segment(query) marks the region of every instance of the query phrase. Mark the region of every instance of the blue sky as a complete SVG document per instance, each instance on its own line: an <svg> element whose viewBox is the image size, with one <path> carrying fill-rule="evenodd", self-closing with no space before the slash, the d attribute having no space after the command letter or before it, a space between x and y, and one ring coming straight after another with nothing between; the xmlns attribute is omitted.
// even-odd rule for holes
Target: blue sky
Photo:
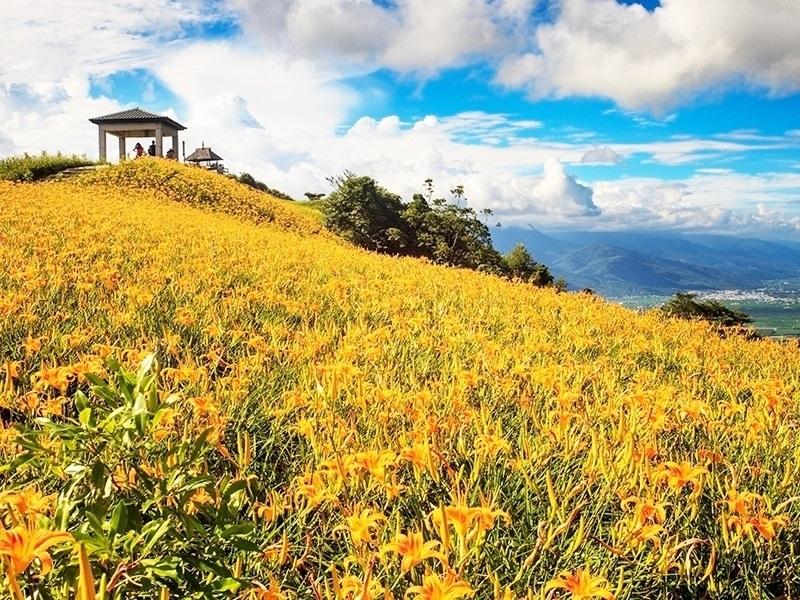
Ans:
<svg viewBox="0 0 800 600"><path fill-rule="evenodd" d="M738 0L618 2L614 0L442 0L434 4L420 0L181 0L144 6L124 0L77 0L69 11L53 0L42 0L48 17L32 24L22 0L13 0L3 17L11 51L0 71L0 154L45 149L96 153L96 140L87 118L133 106L169 114L187 125L186 146L212 143L233 171L247 171L299 197L306 191L326 191L325 177L345 169L368 174L407 197L429 176L444 190L463 183L472 206L493 209L506 223L560 228L700 230L800 237L800 42L796 33L800 3Z"/></svg>
<svg viewBox="0 0 800 600"><path fill-rule="evenodd" d="M531 100L519 91L503 89L493 84L491 71L485 64L447 71L432 79L421 81L401 76L389 70L380 70L347 80L353 87L368 90L355 120L364 114L378 119L387 114L396 114L405 122L413 122L429 114L448 115L478 109L491 113L502 113L516 119L540 120L541 127L528 131L524 136L543 140L560 141L585 134L585 139L600 146L618 143L643 143L685 136L705 136L720 139L730 139L731 134L751 135L757 141L756 136L785 138L785 132L800 126L800 93L776 98L735 90L698 99L667 114L653 115L646 112L619 109L614 102L603 98L574 98ZM601 165L576 167L581 177L589 179L608 176L643 175L674 179L687 177L697 168L733 168L744 173L786 169L800 160L800 140L763 140L762 146L782 146L729 156L709 155L701 161L678 165L653 164L642 157L632 156L612 171ZM342 124L342 130L352 125L351 121Z"/></svg>

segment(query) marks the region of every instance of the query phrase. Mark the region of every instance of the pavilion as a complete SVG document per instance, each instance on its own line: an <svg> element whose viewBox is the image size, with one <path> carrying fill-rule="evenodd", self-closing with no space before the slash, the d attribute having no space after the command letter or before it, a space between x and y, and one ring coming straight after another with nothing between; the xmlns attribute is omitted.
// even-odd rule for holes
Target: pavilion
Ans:
<svg viewBox="0 0 800 600"><path fill-rule="evenodd" d="M172 137L172 148L178 157L178 132L187 128L167 116L154 114L138 107L120 112L89 119L93 123L98 125L99 133L99 161L106 162L106 135L109 133L118 137L120 160L124 160L127 155L126 138L154 138L156 147L156 155L160 157L164 155L163 150L163 137Z"/></svg>
<svg viewBox="0 0 800 600"><path fill-rule="evenodd" d="M211 150L211 147L205 147L204 142L201 142L201 147L196 149L190 155L185 157L184 162L208 169L221 170L223 158Z"/></svg>

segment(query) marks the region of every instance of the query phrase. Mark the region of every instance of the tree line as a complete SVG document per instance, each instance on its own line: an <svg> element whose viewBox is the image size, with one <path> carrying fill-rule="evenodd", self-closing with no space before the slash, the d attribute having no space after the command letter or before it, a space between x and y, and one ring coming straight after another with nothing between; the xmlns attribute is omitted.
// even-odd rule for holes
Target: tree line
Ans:
<svg viewBox="0 0 800 600"><path fill-rule="evenodd" d="M467 205L463 185L450 190L453 201L436 196L432 179L425 180L422 193L414 194L411 202L405 203L400 196L387 190L370 177L356 175L347 171L340 176L328 178L334 189L325 199L321 206L325 227L356 245L373 251L399 256L424 257L437 264L478 270L528 282L537 286L567 286L562 280L556 280L545 265L536 261L522 244L517 245L509 254L503 255L494 248L487 222L492 213L489 208L477 212Z"/></svg>

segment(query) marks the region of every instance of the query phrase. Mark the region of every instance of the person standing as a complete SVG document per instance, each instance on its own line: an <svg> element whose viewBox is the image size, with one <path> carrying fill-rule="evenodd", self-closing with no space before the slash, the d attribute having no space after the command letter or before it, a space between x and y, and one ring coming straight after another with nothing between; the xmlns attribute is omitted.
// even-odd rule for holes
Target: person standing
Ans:
<svg viewBox="0 0 800 600"><path fill-rule="evenodd" d="M154 139L148 149L148 153L151 157L155 157L156 155L156 144Z"/></svg>
<svg viewBox="0 0 800 600"><path fill-rule="evenodd" d="M136 158L141 158L144 154L144 149L143 147L138 141L134 147L135 155Z"/></svg>

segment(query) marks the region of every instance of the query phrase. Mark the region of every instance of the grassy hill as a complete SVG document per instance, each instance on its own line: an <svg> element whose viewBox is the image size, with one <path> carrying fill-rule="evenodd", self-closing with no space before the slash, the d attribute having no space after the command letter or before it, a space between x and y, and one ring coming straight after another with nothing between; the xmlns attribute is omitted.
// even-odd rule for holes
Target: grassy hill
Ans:
<svg viewBox="0 0 800 600"><path fill-rule="evenodd" d="M351 247L323 232L313 213L218 176L159 160L144 160L62 183L0 184L0 294L2 504L0 545L10 589L19 598L72 598L76 588L103 588L108 598L404 598L602 598L791 597L799 590L800 352L795 345L719 337L704 325L633 312L587 295L558 293L481 274L371 254ZM14 539L40 540L38 559L10 543Z"/></svg>

